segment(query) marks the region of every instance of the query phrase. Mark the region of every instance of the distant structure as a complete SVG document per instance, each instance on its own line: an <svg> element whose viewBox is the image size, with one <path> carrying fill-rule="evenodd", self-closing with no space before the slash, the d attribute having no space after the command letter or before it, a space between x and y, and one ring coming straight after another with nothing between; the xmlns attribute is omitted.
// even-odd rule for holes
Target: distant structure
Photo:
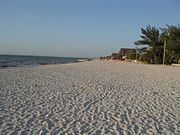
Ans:
<svg viewBox="0 0 180 135"><path fill-rule="evenodd" d="M119 52L118 52L123 58L123 56L126 57L130 54L136 51L136 49L132 48L121 48Z"/></svg>
<svg viewBox="0 0 180 135"><path fill-rule="evenodd" d="M122 48L118 51L120 52L114 53L113 54L112 52L111 59L113 59L116 60L114 59L126 60L128 56L132 55L131 54L136 52L136 49L132 48Z"/></svg>
<svg viewBox="0 0 180 135"><path fill-rule="evenodd" d="M133 61L131 60L136 58L136 49L132 48L122 48L117 52L111 54L111 55L103 57L100 57L100 60L120 60L125 61L123 60L128 61Z"/></svg>

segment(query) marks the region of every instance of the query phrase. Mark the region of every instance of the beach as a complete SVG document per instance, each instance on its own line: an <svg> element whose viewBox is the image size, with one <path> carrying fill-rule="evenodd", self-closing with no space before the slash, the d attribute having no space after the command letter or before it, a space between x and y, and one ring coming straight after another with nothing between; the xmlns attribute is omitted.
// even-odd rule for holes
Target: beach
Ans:
<svg viewBox="0 0 180 135"><path fill-rule="evenodd" d="M89 61L91 62L86 62L52 65L47 65L31 67L17 67L2 69L0 69L0 134L3 135L9 134L13 135L50 134L54 135L63 134L73 135L84 134L90 134L99 135L110 134L125 135L144 134L148 135L159 134L176 135L180 134L180 67L140 64L127 62L111 61Z"/></svg>

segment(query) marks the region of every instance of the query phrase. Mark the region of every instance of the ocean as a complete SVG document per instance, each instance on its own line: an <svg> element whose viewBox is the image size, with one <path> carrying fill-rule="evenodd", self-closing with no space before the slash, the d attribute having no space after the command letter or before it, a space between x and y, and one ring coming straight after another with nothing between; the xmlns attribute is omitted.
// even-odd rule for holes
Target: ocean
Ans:
<svg viewBox="0 0 180 135"><path fill-rule="evenodd" d="M54 64L58 64L73 63L78 62L78 58L62 57L56 57L40 56L29 56L13 55L0 55L0 68L13 67L31 66L42 65Z"/></svg>

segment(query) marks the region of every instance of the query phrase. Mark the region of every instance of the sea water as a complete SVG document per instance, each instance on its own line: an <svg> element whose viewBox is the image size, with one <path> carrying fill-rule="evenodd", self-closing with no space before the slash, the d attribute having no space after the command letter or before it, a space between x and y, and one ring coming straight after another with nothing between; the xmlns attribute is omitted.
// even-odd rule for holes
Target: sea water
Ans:
<svg viewBox="0 0 180 135"><path fill-rule="evenodd" d="M30 66L42 65L55 64L56 64L73 63L78 62L78 58L62 57L56 57L40 56L30 56L14 55L0 55L0 68L13 67Z"/></svg>

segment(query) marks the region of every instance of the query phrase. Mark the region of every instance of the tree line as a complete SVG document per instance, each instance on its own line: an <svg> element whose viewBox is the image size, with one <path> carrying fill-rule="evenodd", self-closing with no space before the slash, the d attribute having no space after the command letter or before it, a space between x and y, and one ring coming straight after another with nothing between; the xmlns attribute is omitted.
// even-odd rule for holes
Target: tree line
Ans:
<svg viewBox="0 0 180 135"><path fill-rule="evenodd" d="M139 60L149 63L154 64L162 64L163 62L163 56L164 58L164 63L167 64L178 63L178 60L180 63L180 28L178 24L178 26L172 25L166 25L166 27L164 28L157 28L154 26L147 25L146 28L141 28L141 31L142 35L140 36L140 40L139 40L135 42L134 43L138 49L137 49L139 53L138 54L137 56ZM145 45L146 47L143 46Z"/></svg>

